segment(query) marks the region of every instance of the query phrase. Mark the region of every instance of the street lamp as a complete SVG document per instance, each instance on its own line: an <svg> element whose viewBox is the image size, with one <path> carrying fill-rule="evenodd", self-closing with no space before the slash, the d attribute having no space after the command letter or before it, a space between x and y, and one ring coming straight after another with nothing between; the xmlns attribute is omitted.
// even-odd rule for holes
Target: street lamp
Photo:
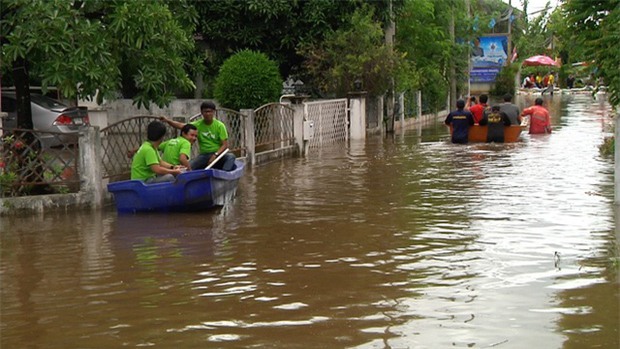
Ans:
<svg viewBox="0 0 620 349"><path fill-rule="evenodd" d="M362 81L360 79L356 79L354 82L354 88L356 92L358 92L362 90Z"/></svg>

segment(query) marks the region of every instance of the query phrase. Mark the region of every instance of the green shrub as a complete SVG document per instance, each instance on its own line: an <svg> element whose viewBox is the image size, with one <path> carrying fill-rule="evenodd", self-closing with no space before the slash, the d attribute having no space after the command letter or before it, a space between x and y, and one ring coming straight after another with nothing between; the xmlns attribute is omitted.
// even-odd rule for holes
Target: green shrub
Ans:
<svg viewBox="0 0 620 349"><path fill-rule="evenodd" d="M446 100L448 96L449 86L448 82L441 74L439 70L427 67L421 71L425 79L421 88L422 96L422 113L424 114L432 112L437 112L446 108Z"/></svg>
<svg viewBox="0 0 620 349"><path fill-rule="evenodd" d="M267 103L274 102L278 100L282 90L282 80L276 63L270 60L265 54L248 50L244 50L235 54L226 60L221 66L215 82L214 95L218 102L224 107L236 110L243 109L253 109Z"/></svg>
<svg viewBox="0 0 620 349"><path fill-rule="evenodd" d="M602 144L599 145L599 149L600 153L604 156L613 156L615 152L615 137L611 136L609 137L605 137Z"/></svg>
<svg viewBox="0 0 620 349"><path fill-rule="evenodd" d="M500 71L497 76L494 84L489 93L494 96L502 96L506 94L514 95L516 91L515 90L515 77L517 73L518 69L518 64L513 64L502 67Z"/></svg>

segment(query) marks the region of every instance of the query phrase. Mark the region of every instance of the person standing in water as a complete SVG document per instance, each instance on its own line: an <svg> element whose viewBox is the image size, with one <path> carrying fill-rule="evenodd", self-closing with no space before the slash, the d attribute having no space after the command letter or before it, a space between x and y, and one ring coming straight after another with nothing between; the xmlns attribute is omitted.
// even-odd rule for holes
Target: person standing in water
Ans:
<svg viewBox="0 0 620 349"><path fill-rule="evenodd" d="M536 98L534 106L524 109L521 115L530 117L530 123L529 134L550 134L552 131L550 120L550 116L548 111L543 105L543 99L539 97L540 98Z"/></svg>
<svg viewBox="0 0 620 349"><path fill-rule="evenodd" d="M474 125L474 120L471 112L464 110L465 105L465 101L460 98L457 102L457 110L453 111L449 113L445 120L445 124L452 127L452 134L451 139L452 143L461 144L465 144L468 142L468 138L469 128Z"/></svg>
<svg viewBox="0 0 620 349"><path fill-rule="evenodd" d="M483 118L480 122L481 126L487 125L487 142L497 142L504 143L504 126L511 126L511 121L505 113L500 111L500 105L494 105L489 113L485 112Z"/></svg>

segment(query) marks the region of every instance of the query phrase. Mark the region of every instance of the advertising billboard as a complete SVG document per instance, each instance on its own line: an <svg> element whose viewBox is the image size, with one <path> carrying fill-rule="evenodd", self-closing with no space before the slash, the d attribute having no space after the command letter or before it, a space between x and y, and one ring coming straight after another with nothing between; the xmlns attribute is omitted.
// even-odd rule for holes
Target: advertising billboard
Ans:
<svg viewBox="0 0 620 349"><path fill-rule="evenodd" d="M471 83L493 83L497 74L508 59L508 37L505 35L494 35L490 36L484 36L478 37L473 40L471 49L470 80Z"/></svg>

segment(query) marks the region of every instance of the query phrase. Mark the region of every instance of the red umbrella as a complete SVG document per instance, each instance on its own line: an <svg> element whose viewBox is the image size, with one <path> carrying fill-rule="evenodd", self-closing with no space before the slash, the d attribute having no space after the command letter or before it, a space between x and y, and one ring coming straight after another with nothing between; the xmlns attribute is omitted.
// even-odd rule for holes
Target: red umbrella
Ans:
<svg viewBox="0 0 620 349"><path fill-rule="evenodd" d="M528 58L524 60L523 65L526 66L556 66L558 65L556 61L549 57L544 55L537 55Z"/></svg>

